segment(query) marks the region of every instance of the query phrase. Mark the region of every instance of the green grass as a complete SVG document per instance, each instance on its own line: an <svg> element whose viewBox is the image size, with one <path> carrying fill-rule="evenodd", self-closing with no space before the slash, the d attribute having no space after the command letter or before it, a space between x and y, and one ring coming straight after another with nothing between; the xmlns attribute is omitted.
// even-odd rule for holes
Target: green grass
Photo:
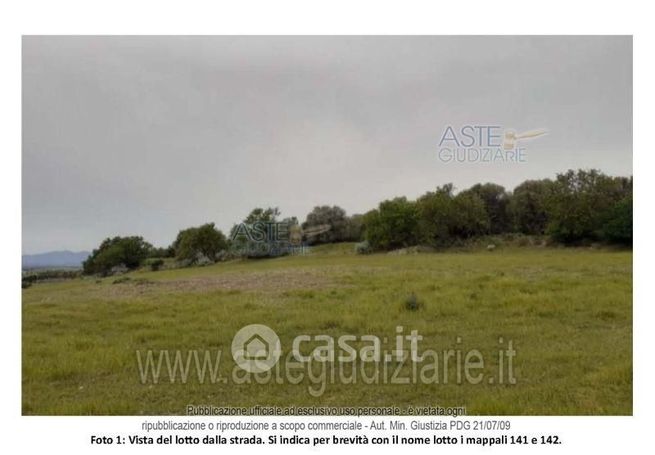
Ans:
<svg viewBox="0 0 655 455"><path fill-rule="evenodd" d="M488 252L353 256L352 244L317 248L310 256L233 262L198 268L131 272L129 281L112 285L115 278L75 280L37 285L23 291L22 400L24 414L184 414L187 403L220 406L276 405L281 406L397 406L416 405L465 406L469 414L615 414L632 415L632 253L584 249L511 248ZM239 328L252 323L266 324L276 331L286 349L297 335L372 335L393 340L396 325L423 335L418 350L477 349L485 356L485 380L481 384L457 383L454 375L438 384L328 384L320 397L311 396L307 377L300 383L235 384L231 379L234 363L229 352L232 338ZM221 375L230 379L224 383L200 383L194 376L185 384L164 382L141 384L135 352L151 350L222 350ZM486 378L497 370L499 337L512 341L517 353L514 362L515 384L490 384ZM420 304L406 304L413 293ZM402 366L403 377L409 374L410 366Z"/></svg>

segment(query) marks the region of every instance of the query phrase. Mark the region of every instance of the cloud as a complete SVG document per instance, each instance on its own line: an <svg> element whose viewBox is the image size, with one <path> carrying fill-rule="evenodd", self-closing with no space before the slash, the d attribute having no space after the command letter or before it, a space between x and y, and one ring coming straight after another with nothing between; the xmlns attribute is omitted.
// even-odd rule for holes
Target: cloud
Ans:
<svg viewBox="0 0 655 455"><path fill-rule="evenodd" d="M367 211L384 198L399 195L413 197L449 181L461 189L478 181L494 181L511 188L524 179L551 176L568 168L597 167L608 173L627 175L632 173L632 48L631 37L29 37L23 40L23 249L27 253L58 249L90 249L106 236L138 233L157 245L169 245L179 229L210 220L226 230L255 206L278 205L285 215L303 217L315 204L340 204L350 213ZM521 131L547 127L549 134L530 144L528 162L521 164L445 164L438 161L436 144L445 126L478 122L493 123Z"/></svg>

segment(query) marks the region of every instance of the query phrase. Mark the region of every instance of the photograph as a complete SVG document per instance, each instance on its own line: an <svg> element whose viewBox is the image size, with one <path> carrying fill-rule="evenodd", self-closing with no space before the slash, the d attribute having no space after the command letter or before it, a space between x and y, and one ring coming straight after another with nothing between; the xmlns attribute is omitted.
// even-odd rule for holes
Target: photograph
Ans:
<svg viewBox="0 0 655 455"><path fill-rule="evenodd" d="M469 416L633 416L633 233L633 35L613 35L153 35L26 34L20 37L21 168L20 183L21 278L20 301L20 416L183 416L199 423L201 418L256 417L265 423L286 416L308 423L319 417L422 416L411 423L411 430L431 430ZM248 432L249 443L280 444L257 434Z"/></svg>

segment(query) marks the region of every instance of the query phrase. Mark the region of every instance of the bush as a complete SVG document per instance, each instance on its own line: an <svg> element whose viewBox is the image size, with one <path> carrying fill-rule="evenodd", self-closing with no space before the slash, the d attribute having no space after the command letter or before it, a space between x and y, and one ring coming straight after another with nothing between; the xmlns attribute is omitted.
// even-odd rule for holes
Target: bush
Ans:
<svg viewBox="0 0 655 455"><path fill-rule="evenodd" d="M173 245L175 251L175 255L178 260L190 263L197 263L203 256L207 259L212 262L216 260L216 255L221 251L227 249L227 241L224 235L220 230L216 229L214 223L207 223L201 226L190 228L180 231Z"/></svg>
<svg viewBox="0 0 655 455"><path fill-rule="evenodd" d="M603 238L603 222L609 217L619 201L632 195L632 179L614 178L605 175L595 170L586 171L582 170L575 172L571 170L564 174L558 174L548 201L548 232L555 240L564 243L592 242Z"/></svg>
<svg viewBox="0 0 655 455"><path fill-rule="evenodd" d="M434 246L444 246L451 243L454 233L455 217L453 199L453 187L451 183L440 187L433 192L429 192L422 196L417 201L417 213L418 221L417 226L419 241L424 244Z"/></svg>
<svg viewBox="0 0 655 455"><path fill-rule="evenodd" d="M25 274L22 278L22 280L32 283L39 281L58 280L62 280L79 278L81 275L81 271L79 270L50 269L42 269L38 270L33 270Z"/></svg>
<svg viewBox="0 0 655 455"><path fill-rule="evenodd" d="M633 241L633 213L632 196L629 196L616 203L609 211L604 224L602 231L603 238L608 242L626 245L632 245Z"/></svg>
<svg viewBox="0 0 655 455"><path fill-rule="evenodd" d="M315 244L332 243L343 241L346 239L348 231L348 218L345 210L337 206L316 206L307 216L305 221L302 225L302 229L311 233L312 229L318 230L318 234L307 236L306 240L309 245Z"/></svg>
<svg viewBox="0 0 655 455"><path fill-rule="evenodd" d="M547 209L547 205L553 186L553 182L547 178L543 180L536 180L526 181L515 188L511 196L509 209L511 214L513 226L519 232L530 235L543 235L546 231L548 219Z"/></svg>
<svg viewBox="0 0 655 455"><path fill-rule="evenodd" d="M433 246L444 246L453 244L456 240L484 234L489 230L489 219L484 202L476 192L466 191L454 196L452 183L437 188L435 192L426 193L417 200L418 226L418 236L420 243Z"/></svg>
<svg viewBox="0 0 655 455"><path fill-rule="evenodd" d="M365 236L371 247L376 250L378 249L386 250L405 247L413 245L417 243L417 216L416 203L409 201L404 197L401 197L381 202L378 209L368 212L364 217L364 222Z"/></svg>
<svg viewBox="0 0 655 455"><path fill-rule="evenodd" d="M106 275L110 273L112 268L124 265L127 269L132 270L138 268L146 258L149 252L152 247L139 236L132 236L130 237L117 237L105 239L98 248L94 250L87 260L83 264L83 270L85 274L95 274Z"/></svg>
<svg viewBox="0 0 655 455"><path fill-rule="evenodd" d="M285 218L278 221L280 213L278 208L270 207L266 209L260 208L254 208L242 222L233 226L230 232L229 249L228 257L269 258L283 256L289 254L293 248L301 244L302 236L296 217Z"/></svg>
<svg viewBox="0 0 655 455"><path fill-rule="evenodd" d="M159 271L164 264L164 260L160 258L153 260L150 264L151 271Z"/></svg>
<svg viewBox="0 0 655 455"><path fill-rule="evenodd" d="M65 280L73 279L81 277L81 270L45 269L33 270L25 273L22 277L21 284L22 289L26 289L30 287L34 284L40 281Z"/></svg>
<svg viewBox="0 0 655 455"><path fill-rule="evenodd" d="M451 233L453 237L466 239L472 237L482 235L489 231L490 223L484 202L477 194L469 192L464 192L457 195L453 200L453 224L451 227Z"/></svg>
<svg viewBox="0 0 655 455"><path fill-rule="evenodd" d="M484 227L486 231L491 234L497 234L507 232L511 227L509 211L509 205L510 197L502 186L491 183L477 184L459 194L464 195L469 194L477 197L482 202L486 215L487 221Z"/></svg>
<svg viewBox="0 0 655 455"><path fill-rule="evenodd" d="M355 253L358 254L370 254L372 251L370 245L368 241L365 241L355 244Z"/></svg>
<svg viewBox="0 0 655 455"><path fill-rule="evenodd" d="M406 298L404 302L404 306L405 310L410 311L417 311L422 308L423 304L422 304L414 293L411 294L411 295Z"/></svg>
<svg viewBox="0 0 655 455"><path fill-rule="evenodd" d="M355 214L348 218L347 221L345 236L343 239L344 241L357 242L362 240L363 234L363 215Z"/></svg>

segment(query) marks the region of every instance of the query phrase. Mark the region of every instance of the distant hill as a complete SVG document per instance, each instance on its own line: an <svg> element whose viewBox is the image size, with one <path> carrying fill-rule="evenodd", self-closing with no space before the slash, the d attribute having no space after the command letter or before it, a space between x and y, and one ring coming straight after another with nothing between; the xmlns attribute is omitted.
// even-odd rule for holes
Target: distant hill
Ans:
<svg viewBox="0 0 655 455"><path fill-rule="evenodd" d="M81 267L84 260L88 257L90 253L86 251L79 252L63 251L55 251L38 254L28 255L22 255L22 269L42 268Z"/></svg>

